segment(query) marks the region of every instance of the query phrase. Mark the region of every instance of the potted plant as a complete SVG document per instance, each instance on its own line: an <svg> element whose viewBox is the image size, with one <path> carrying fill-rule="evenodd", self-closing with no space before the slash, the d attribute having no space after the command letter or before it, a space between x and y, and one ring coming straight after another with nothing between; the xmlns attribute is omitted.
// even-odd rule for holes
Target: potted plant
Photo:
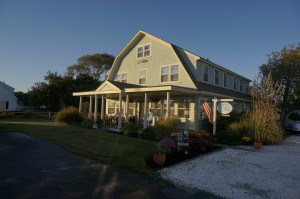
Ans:
<svg viewBox="0 0 300 199"><path fill-rule="evenodd" d="M262 146L263 138L262 140L263 133L262 135L261 130L256 129L256 131L254 133L254 148L256 149L260 149Z"/></svg>
<svg viewBox="0 0 300 199"><path fill-rule="evenodd" d="M166 158L166 153L164 149L162 148L160 144L157 144L156 148L153 153L153 160L155 164L159 166L163 166L165 164Z"/></svg>

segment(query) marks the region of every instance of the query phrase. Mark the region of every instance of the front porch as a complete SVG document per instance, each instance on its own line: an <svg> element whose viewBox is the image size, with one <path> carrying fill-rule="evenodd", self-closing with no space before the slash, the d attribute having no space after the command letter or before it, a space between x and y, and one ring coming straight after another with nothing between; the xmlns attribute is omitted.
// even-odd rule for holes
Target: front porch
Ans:
<svg viewBox="0 0 300 199"><path fill-rule="evenodd" d="M88 114L89 118L93 118L95 124L100 120L106 127L113 128L122 129L124 123L131 122L138 124L141 128L145 129L150 125L154 125L158 118L164 118L175 117L180 118L181 122L189 129L193 130L197 130L197 124L201 114L199 109L195 107L200 107L199 91L175 86L142 87L142 86L105 80L95 91L73 93L73 96L80 96L79 105L79 111L82 112L82 108L83 98L89 98L89 105Z"/></svg>

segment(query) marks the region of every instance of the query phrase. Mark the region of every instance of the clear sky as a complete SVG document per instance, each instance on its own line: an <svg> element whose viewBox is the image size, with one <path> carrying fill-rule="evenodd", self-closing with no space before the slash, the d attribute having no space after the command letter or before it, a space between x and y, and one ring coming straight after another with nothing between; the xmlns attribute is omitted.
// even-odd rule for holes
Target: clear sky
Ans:
<svg viewBox="0 0 300 199"><path fill-rule="evenodd" d="M258 72L258 66L267 62L267 55L274 51L280 51L283 47L300 42L300 0L175 0L153 0L149 1L137 0L73 0L0 0L0 81L4 81L18 91L27 92L35 82L43 81L43 77L49 70L64 75L68 66L76 63L77 58L86 54L103 53L105 52L116 56L137 32L140 28L145 31L192 52L252 80Z"/></svg>

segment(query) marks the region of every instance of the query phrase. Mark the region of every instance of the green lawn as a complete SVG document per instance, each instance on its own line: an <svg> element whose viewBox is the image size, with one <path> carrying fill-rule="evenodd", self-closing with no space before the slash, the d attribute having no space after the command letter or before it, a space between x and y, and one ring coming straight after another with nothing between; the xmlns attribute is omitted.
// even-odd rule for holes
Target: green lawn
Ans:
<svg viewBox="0 0 300 199"><path fill-rule="evenodd" d="M145 159L153 150L155 148L156 142L154 142L126 137L91 129L85 129L73 126L58 124L52 121L46 120L22 120L0 120L0 132L15 131L22 132L30 136L53 142L63 147L72 152L91 159L111 164L111 165L115 166L128 168L147 175L154 175L156 172L146 167Z"/></svg>

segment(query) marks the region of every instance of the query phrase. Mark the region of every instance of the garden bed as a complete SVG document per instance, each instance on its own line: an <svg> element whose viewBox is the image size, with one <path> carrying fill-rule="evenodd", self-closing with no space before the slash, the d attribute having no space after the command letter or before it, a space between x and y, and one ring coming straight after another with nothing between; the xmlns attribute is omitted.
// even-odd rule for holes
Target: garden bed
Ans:
<svg viewBox="0 0 300 199"><path fill-rule="evenodd" d="M154 169L158 169L174 165L182 162L196 157L216 150L219 150L223 147L217 146L215 146L211 148L204 151L200 151L192 153L185 154L185 152L184 151L176 152L172 152L168 154L167 155L165 164L163 166L159 166L154 163L153 160L152 154L149 154L145 160L148 167Z"/></svg>

